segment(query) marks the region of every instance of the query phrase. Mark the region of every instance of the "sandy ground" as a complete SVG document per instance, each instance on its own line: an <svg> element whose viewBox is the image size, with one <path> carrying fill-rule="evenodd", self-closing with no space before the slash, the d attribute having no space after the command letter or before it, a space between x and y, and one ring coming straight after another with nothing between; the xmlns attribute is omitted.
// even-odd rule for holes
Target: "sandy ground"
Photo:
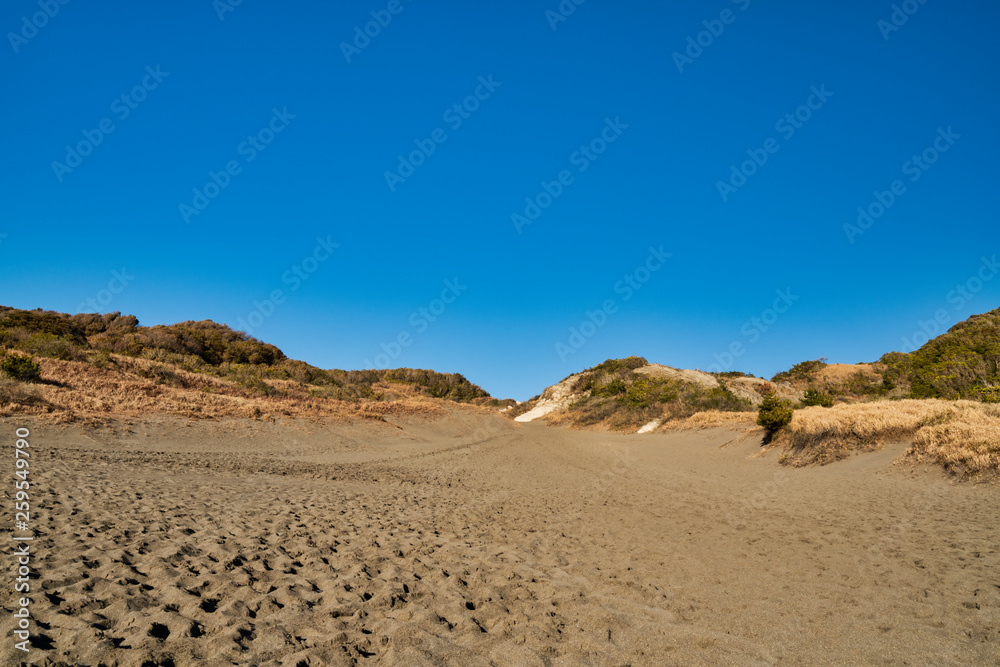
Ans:
<svg viewBox="0 0 1000 667"><path fill-rule="evenodd" d="M32 431L33 587L33 664L203 665L959 665L1000 663L1000 488L954 483L933 469L892 467L893 449L819 468L787 469L777 464L778 452L758 457L759 443L724 429L624 436L571 431L456 412L439 422L324 426L302 422L192 422L157 417L101 431L39 425ZM0 664L16 664L26 657L13 647L13 567L7 555L0 590ZM4 474L3 528L12 526L12 470ZM3 423L5 448L13 449L14 422Z"/></svg>

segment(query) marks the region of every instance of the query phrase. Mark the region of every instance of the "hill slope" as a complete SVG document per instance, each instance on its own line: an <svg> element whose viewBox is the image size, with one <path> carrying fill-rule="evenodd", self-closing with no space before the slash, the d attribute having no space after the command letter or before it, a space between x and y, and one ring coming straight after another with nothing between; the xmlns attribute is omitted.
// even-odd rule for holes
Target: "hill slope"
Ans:
<svg viewBox="0 0 1000 667"><path fill-rule="evenodd" d="M642 357L631 357L624 359L613 359L569 377L547 389L539 396L514 408L509 414L519 422L543 418L550 422L580 427L598 426L618 430L633 430L646 426L646 432L667 421L687 418L699 413L750 413L756 409L768 389L776 390L781 396L797 400L802 396L788 385L774 385L762 379L750 377L727 377L694 370L683 370L650 363Z"/></svg>
<svg viewBox="0 0 1000 667"><path fill-rule="evenodd" d="M882 357L881 361L893 376L908 384L913 398L973 399L989 402L1000 402L1000 308L971 318L955 325L945 333L929 341L916 351L909 353L892 352Z"/></svg>
<svg viewBox="0 0 1000 667"><path fill-rule="evenodd" d="M755 410L768 390L800 407L867 402L880 399L933 398L951 400L968 399L986 402L1000 402L1000 309L969 318L910 354L891 352L872 364L828 364L825 359L805 361L775 375L770 382L740 373L711 374L695 370L682 370L648 362L640 357L612 360L570 376L507 413L520 422L542 418L549 422L581 427L597 426L617 430L652 430L669 421L687 418L699 413L741 413Z"/></svg>
<svg viewBox="0 0 1000 667"><path fill-rule="evenodd" d="M249 415L283 412L287 414L334 414L349 409L383 410L371 405L420 397L500 406L514 401L500 402L459 374L445 374L427 370L405 369L348 371L320 369L301 361L289 359L280 349L212 321L186 322L172 325L140 326L136 318L118 313L71 315L40 310L26 311L0 306L0 358L25 353L41 360L41 382L28 385L0 378L0 415L10 411L59 415L65 419L114 413L124 409L134 412L154 411L193 416Z"/></svg>
<svg viewBox="0 0 1000 667"><path fill-rule="evenodd" d="M951 400L967 399L993 403L1000 402L1000 308L983 314L975 315L955 325L947 332L929 341L917 350L909 353L895 352L887 353L874 363L852 364L827 364L825 358L802 362L774 376L773 382L787 382L800 391L810 389L825 393L829 398L847 402L879 398L900 399L906 398L921 399L933 398Z"/></svg>

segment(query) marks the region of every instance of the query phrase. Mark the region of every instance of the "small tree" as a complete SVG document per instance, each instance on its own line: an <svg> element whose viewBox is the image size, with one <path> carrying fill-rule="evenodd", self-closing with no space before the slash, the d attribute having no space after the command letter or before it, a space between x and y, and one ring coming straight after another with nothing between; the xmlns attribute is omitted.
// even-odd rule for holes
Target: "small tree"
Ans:
<svg viewBox="0 0 1000 667"><path fill-rule="evenodd" d="M793 407L791 401L778 398L774 393L770 393L764 399L759 409L757 424L766 428L765 443L769 442L780 429L791 423L793 416Z"/></svg>
<svg viewBox="0 0 1000 667"><path fill-rule="evenodd" d="M33 382L40 379L40 365L29 356L17 354L4 357L0 363L0 371L15 380L26 382Z"/></svg>
<svg viewBox="0 0 1000 667"><path fill-rule="evenodd" d="M829 396L822 392L811 388L806 390L801 405L804 407L814 406L831 407L833 406L833 400Z"/></svg>

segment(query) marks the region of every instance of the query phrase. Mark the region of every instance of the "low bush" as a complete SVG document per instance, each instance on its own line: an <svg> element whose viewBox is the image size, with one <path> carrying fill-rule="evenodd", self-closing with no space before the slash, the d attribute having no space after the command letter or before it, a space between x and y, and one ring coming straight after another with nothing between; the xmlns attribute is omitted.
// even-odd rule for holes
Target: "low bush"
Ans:
<svg viewBox="0 0 1000 667"><path fill-rule="evenodd" d="M808 407L812 406L831 407L833 406L833 401L831 397L820 391L810 388L805 391L804 397L800 404L800 407Z"/></svg>
<svg viewBox="0 0 1000 667"><path fill-rule="evenodd" d="M17 343L16 347L32 355L67 361L84 359L81 347L73 342L50 333L37 333L25 337Z"/></svg>
<svg viewBox="0 0 1000 667"><path fill-rule="evenodd" d="M772 377L772 382L779 382L810 381L813 377L815 373L821 370L828 365L825 357L816 360L800 362L787 371L780 372Z"/></svg>
<svg viewBox="0 0 1000 667"><path fill-rule="evenodd" d="M0 362L0 371L12 379L23 382L34 382L39 380L41 376L41 366L29 356L17 354L13 354L3 358Z"/></svg>
<svg viewBox="0 0 1000 667"><path fill-rule="evenodd" d="M765 440L769 442L777 432L790 424L793 418L793 409L791 401L784 399L780 399L773 393L764 398L758 412L757 424L764 427L767 431Z"/></svg>

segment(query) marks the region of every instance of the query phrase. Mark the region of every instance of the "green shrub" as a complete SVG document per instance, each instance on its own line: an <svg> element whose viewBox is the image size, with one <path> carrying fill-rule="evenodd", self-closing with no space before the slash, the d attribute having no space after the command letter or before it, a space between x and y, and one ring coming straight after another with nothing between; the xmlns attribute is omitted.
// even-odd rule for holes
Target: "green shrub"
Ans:
<svg viewBox="0 0 1000 667"><path fill-rule="evenodd" d="M833 407L833 400L823 392L810 388L805 391L805 395L801 403L802 407L816 406L827 407Z"/></svg>
<svg viewBox="0 0 1000 667"><path fill-rule="evenodd" d="M115 361L107 350L97 350L90 353L89 358L90 361L95 367L103 369L111 368L115 365Z"/></svg>
<svg viewBox="0 0 1000 667"><path fill-rule="evenodd" d="M984 402L991 403L1000 403L1000 386L978 386L972 388L973 396Z"/></svg>
<svg viewBox="0 0 1000 667"><path fill-rule="evenodd" d="M80 359L82 355L80 346L75 344L69 340L62 338L50 333L37 333L26 337L17 344L18 348L32 355L67 361Z"/></svg>
<svg viewBox="0 0 1000 667"><path fill-rule="evenodd" d="M789 381L787 382L800 381L809 381L815 373L821 370L828 365L825 358L821 358L816 360L801 362L795 365L787 371L780 372L773 376L771 381L776 382Z"/></svg>
<svg viewBox="0 0 1000 667"><path fill-rule="evenodd" d="M764 427L767 432L765 439L769 441L779 430L791 423L793 416L793 409L791 401L777 398L773 392L763 400L758 413L757 424Z"/></svg>
<svg viewBox="0 0 1000 667"><path fill-rule="evenodd" d="M634 356L623 359L609 359L589 370L593 372L608 374L624 371L631 371L649 365L645 358Z"/></svg>
<svg viewBox="0 0 1000 667"><path fill-rule="evenodd" d="M624 403L627 407L635 409L644 409L659 401L661 390L660 385L656 382L649 378L642 377L635 380L625 392Z"/></svg>
<svg viewBox="0 0 1000 667"><path fill-rule="evenodd" d="M617 396L625 393L628 388L624 381L619 378L615 378L610 382L594 391L601 396L610 397Z"/></svg>
<svg viewBox="0 0 1000 667"><path fill-rule="evenodd" d="M32 382L40 380L41 366L29 356L16 354L4 357L0 364L0 371L13 379L24 382Z"/></svg>
<svg viewBox="0 0 1000 667"><path fill-rule="evenodd" d="M86 345L87 341L82 329L66 315L38 310L32 311L17 310L0 306L0 326L12 333L16 330L24 335L47 333L67 340L76 345Z"/></svg>

